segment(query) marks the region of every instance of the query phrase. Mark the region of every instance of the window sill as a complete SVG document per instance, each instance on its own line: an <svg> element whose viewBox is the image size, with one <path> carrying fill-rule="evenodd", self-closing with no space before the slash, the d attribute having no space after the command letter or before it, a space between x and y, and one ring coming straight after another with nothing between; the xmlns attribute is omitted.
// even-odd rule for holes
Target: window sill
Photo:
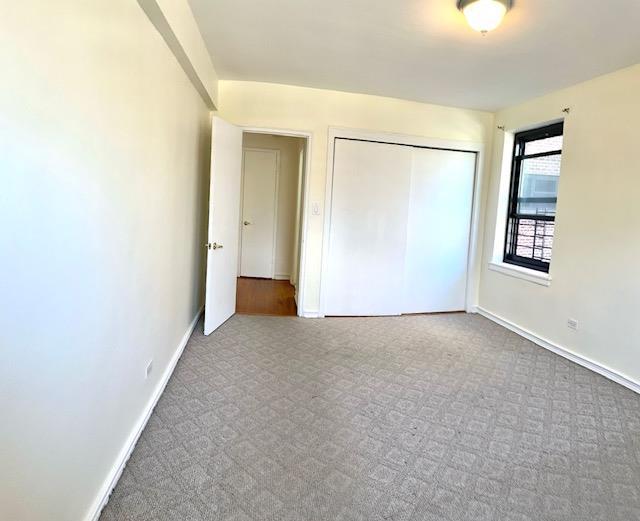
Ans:
<svg viewBox="0 0 640 521"><path fill-rule="evenodd" d="M489 262L489 269L512 277L517 278L540 285L547 287L551 286L551 278L549 274L526 268L502 262Z"/></svg>

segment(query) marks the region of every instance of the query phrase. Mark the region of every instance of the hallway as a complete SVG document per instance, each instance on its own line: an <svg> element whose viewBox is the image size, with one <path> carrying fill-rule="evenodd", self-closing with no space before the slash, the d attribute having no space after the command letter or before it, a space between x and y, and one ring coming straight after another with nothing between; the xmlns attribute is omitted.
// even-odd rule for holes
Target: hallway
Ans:
<svg viewBox="0 0 640 521"><path fill-rule="evenodd" d="M297 308L294 296L295 289L288 280L278 280L242 277L238 277L237 289L236 312L240 314L262 315L297 316Z"/></svg>

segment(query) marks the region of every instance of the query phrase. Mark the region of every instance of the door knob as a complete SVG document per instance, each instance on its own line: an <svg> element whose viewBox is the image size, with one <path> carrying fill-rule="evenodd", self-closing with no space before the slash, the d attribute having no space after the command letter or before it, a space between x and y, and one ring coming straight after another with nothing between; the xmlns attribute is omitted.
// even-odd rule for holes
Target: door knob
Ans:
<svg viewBox="0 0 640 521"><path fill-rule="evenodd" d="M244 221L243 223L246 227L246 225L251 225L252 223L248 221Z"/></svg>

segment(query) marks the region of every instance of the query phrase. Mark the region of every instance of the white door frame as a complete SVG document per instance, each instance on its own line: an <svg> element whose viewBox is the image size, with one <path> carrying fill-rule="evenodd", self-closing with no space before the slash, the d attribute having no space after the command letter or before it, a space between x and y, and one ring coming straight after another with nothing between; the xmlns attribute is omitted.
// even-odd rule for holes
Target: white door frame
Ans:
<svg viewBox="0 0 640 521"><path fill-rule="evenodd" d="M317 312L307 312L305 299L306 277L306 250L309 216L308 205L310 200L309 196L310 192L310 171L313 133L309 131L303 131L287 129L270 128L247 126L240 126L243 132L276 135L302 138L306 139L305 162L303 172L303 180L304 192L302 193L300 222L301 230L299 271L296 292L297 290L297 313L299 317L313 316L317 316Z"/></svg>
<svg viewBox="0 0 640 521"><path fill-rule="evenodd" d="M243 154L242 163L241 190L241 197L240 216L241 226L239 252L239 266L241 266L242 250L242 240L244 227L242 221L243 221L245 177L245 172L244 155L245 151L270 152L276 153L276 173L275 182L274 205L273 238L273 243L271 259L271 278L275 280L275 272L276 254L278 214L279 194L280 162L280 150L267 148L253 147L242 147Z"/></svg>
<svg viewBox="0 0 640 521"><path fill-rule="evenodd" d="M330 247L330 234L332 201L335 138L341 138L446 150L476 153L476 166L475 170L468 260L467 264L466 303L466 312L473 313L477 311L477 301L481 260L480 256L479 241L484 162L484 144L475 142L439 139L393 133L388 133L338 127L329 127L328 134L327 166L325 196L325 207L320 290L320 316L325 317L325 310L326 290L325 285L327 264Z"/></svg>

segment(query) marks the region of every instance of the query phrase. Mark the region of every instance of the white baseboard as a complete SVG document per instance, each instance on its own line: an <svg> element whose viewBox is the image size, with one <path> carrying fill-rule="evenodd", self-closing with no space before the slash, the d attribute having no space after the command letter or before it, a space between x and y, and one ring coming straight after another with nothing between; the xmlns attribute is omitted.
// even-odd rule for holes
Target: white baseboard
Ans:
<svg viewBox="0 0 640 521"><path fill-rule="evenodd" d="M312 311L306 310L302 310L299 314L300 317L307 318L324 318L324 314L323 316L318 310Z"/></svg>
<svg viewBox="0 0 640 521"><path fill-rule="evenodd" d="M477 312L488 319L508 329L542 347L597 373L635 392L640 394L640 383L605 366L571 351L539 336L532 332L515 324L514 323L491 312L481 307L477 307Z"/></svg>
<svg viewBox="0 0 640 521"><path fill-rule="evenodd" d="M284 273L278 273L274 275L274 280L289 280L290 278L290 274Z"/></svg>
<svg viewBox="0 0 640 521"><path fill-rule="evenodd" d="M138 440L144 429L177 364L195 328L204 308L202 306L188 327L177 348L141 415L132 430L105 480L103 485L85 517L85 521L97 521L112 492L121 476L126 464L132 453Z"/></svg>

